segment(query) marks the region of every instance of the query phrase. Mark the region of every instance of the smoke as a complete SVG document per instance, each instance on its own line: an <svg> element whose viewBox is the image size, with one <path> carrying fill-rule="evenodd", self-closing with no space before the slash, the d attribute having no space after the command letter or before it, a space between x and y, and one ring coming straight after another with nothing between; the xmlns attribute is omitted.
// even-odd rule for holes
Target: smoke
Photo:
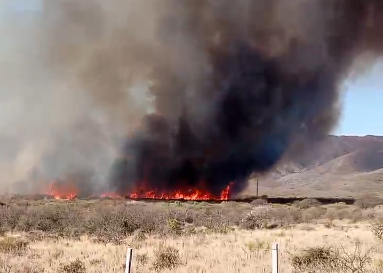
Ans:
<svg viewBox="0 0 383 273"><path fill-rule="evenodd" d="M12 143L1 158L5 171L2 178L15 188L15 182L46 179L66 176L79 177L91 194L105 189L125 192L142 187L166 191L200 187L217 195L231 182L235 182L234 193L244 190L249 174L267 172L284 158L291 158L328 134L337 123L340 111L339 100L340 84L353 73L360 74L383 52L382 24L383 2L376 0L298 0L294 1L270 0L217 1L211 0L180 1L176 0L148 0L65 0L42 2L42 7L24 27L9 17L0 27L1 33L11 36L6 55L2 57L0 92L2 99L0 126L5 138Z"/></svg>

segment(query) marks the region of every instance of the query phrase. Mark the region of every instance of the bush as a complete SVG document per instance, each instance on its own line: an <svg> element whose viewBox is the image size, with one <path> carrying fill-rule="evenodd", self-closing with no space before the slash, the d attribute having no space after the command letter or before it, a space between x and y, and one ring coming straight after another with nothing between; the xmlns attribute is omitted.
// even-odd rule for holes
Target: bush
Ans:
<svg viewBox="0 0 383 273"><path fill-rule="evenodd" d="M268 224L268 223L271 219L271 209L267 207L257 207L250 211L246 216L241 222L241 227L245 228L246 229L257 229L266 228Z"/></svg>
<svg viewBox="0 0 383 273"><path fill-rule="evenodd" d="M136 256L136 260L139 265L143 266L147 264L149 260L149 258L147 254L146 253L144 254L137 254Z"/></svg>
<svg viewBox="0 0 383 273"><path fill-rule="evenodd" d="M86 272L86 268L84 263L81 260L77 259L76 260L62 266L60 270L61 273L84 273Z"/></svg>
<svg viewBox="0 0 383 273"><path fill-rule="evenodd" d="M172 247L168 246L162 246L154 253L155 255L155 260L153 264L153 269L157 271L160 271L166 269L173 269L179 266L181 263L180 255L178 250Z"/></svg>
<svg viewBox="0 0 383 273"><path fill-rule="evenodd" d="M1 240L0 241L0 251L4 253L20 253L25 251L28 249L29 243L24 241L17 238L10 237L6 237Z"/></svg>
<svg viewBox="0 0 383 273"><path fill-rule="evenodd" d="M297 255L292 255L291 262L295 272L320 272L314 270L320 270L324 272L333 272L339 265L338 256L338 252L329 247L312 247L314 248L309 248L305 250L301 253Z"/></svg>
<svg viewBox="0 0 383 273"><path fill-rule="evenodd" d="M299 201L298 201L294 203L294 206L298 207L300 209L308 209L313 207L317 207L321 205L321 204L318 200L314 199L308 199L310 198Z"/></svg>
<svg viewBox="0 0 383 273"><path fill-rule="evenodd" d="M381 220L375 220L371 222L370 228L375 237L376 237L380 240L383 240L383 221Z"/></svg>
<svg viewBox="0 0 383 273"><path fill-rule="evenodd" d="M322 207L312 207L307 209L302 212L302 217L304 222L308 222L319 219L326 213L326 209Z"/></svg>
<svg viewBox="0 0 383 273"><path fill-rule="evenodd" d="M365 209L372 208L383 204L383 199L380 198L375 196L363 196L355 202L355 205L360 208Z"/></svg>
<svg viewBox="0 0 383 273"><path fill-rule="evenodd" d="M247 243L246 244L247 249L251 252L253 252L260 253L258 252L267 250L266 251L270 249L270 243L266 241L263 241L258 239L254 242L255 241L251 241Z"/></svg>
<svg viewBox="0 0 383 273"><path fill-rule="evenodd" d="M23 202L13 203L7 208L0 208L1 229L5 232L25 232L38 235L35 239L49 237L57 239L63 237L77 239L83 235L99 238L98 241L119 244L128 236L140 231L146 234L151 233L163 235L180 233L185 227L186 222L194 227L205 227L211 230L226 231L228 227L239 225L240 221L248 211L248 206L226 206L207 204L197 206L191 203L184 203L180 206L171 205L167 203L149 204L139 202L131 204L106 200L102 200L94 202L87 202L80 200L74 202L40 201L29 202L27 207Z"/></svg>
<svg viewBox="0 0 383 273"><path fill-rule="evenodd" d="M268 204L268 203L267 199L256 199L252 201L251 204L255 206L263 206Z"/></svg>
<svg viewBox="0 0 383 273"><path fill-rule="evenodd" d="M342 247L338 249L330 247L315 247L304 250L303 253L291 256L291 263L296 273L303 272L308 272L313 273L317 272L340 273L360 273L369 272L368 269L372 267L371 253L374 248L370 248L365 251L362 250L361 243L357 241L353 250L349 251L346 250Z"/></svg>
<svg viewBox="0 0 383 273"><path fill-rule="evenodd" d="M181 234L183 230L181 222L176 219L169 219L168 222L168 228L169 230L172 234L181 235Z"/></svg>

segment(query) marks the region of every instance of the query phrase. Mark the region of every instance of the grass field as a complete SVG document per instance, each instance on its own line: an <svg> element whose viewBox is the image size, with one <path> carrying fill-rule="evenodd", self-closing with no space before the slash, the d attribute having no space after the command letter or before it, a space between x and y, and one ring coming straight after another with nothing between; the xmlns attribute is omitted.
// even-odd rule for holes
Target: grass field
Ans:
<svg viewBox="0 0 383 273"><path fill-rule="evenodd" d="M365 208L340 204L324 206L318 206L314 200L306 200L291 206L227 203L213 205L205 203L164 203L148 204L140 202L130 202L106 200L76 201L69 202L40 200L36 201L15 200L0 209L1 228L2 232L0 240L0 272L18 272L22 273L53 272L72 273L95 272L123 272L127 247L134 248L133 272L245 272L271 272L271 244L279 241L281 252L281 272L383 272L383 243L379 238L383 233L381 218L383 210L380 206Z"/></svg>

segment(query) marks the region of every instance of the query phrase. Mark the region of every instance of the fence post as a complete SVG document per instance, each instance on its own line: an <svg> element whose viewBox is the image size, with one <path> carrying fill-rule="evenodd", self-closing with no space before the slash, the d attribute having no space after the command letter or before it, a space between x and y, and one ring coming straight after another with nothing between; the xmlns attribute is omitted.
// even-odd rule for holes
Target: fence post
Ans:
<svg viewBox="0 0 383 273"><path fill-rule="evenodd" d="M279 273L279 245L278 243L274 243L272 247L272 273Z"/></svg>
<svg viewBox="0 0 383 273"><path fill-rule="evenodd" d="M126 264L125 273L131 273L131 267L133 254L133 250L132 248L128 248L127 253L126 260Z"/></svg>

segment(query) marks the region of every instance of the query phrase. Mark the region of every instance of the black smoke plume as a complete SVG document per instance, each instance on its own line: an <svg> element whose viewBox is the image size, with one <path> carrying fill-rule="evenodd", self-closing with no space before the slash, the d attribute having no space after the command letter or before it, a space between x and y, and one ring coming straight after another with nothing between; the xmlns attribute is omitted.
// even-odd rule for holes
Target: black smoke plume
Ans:
<svg viewBox="0 0 383 273"><path fill-rule="evenodd" d="M217 195L233 181L233 195L247 188L247 180L252 173L265 173L286 157L293 157L331 132L339 118L339 95L342 82L354 72L360 73L383 52L383 2L379 0L299 0L295 1L273 0L216 1L212 0L181 1L177 0L79 1L66 0L60 4L49 2L45 3L42 19L43 33L40 37L50 69L91 97L93 107L107 116L109 129L117 143L125 136L129 135L122 146L119 157L109 170L107 188L124 194L141 188L166 192L199 188ZM152 99L150 114L137 105L131 94L127 95L126 89L138 83L144 84L139 94ZM83 132L89 138L95 137L83 126ZM83 145L73 145L80 151ZM96 172L98 164L91 167Z"/></svg>
<svg viewBox="0 0 383 273"><path fill-rule="evenodd" d="M143 186L147 189L166 191L201 187L217 195L231 182L235 182L233 193L241 192L247 186L246 181L253 172L263 173L268 171L283 158L298 138L315 141L329 133L338 120L338 105L339 85L359 55L368 51L381 53L383 39L379 37L383 32L378 29L377 17L383 15L383 4L377 1L363 1L357 0L339 1L302 1L297 8L307 12L307 23L315 8L320 15L316 25L301 37L295 37L285 40L289 30L273 21L274 10L283 1L247 1L247 11L255 17L262 12L266 18L260 26L257 18L233 18L239 4L225 2L220 4L209 1L196 1L177 4L188 11L183 26L178 22L172 23L194 38L197 48L203 51L207 62L206 67L201 64L200 68L207 75L202 85L190 90L187 82L168 71L161 71L153 76L157 83L150 89L156 100L156 114L145 116L143 128L127 141L125 152L126 159L117 167L110 181L112 185L122 192ZM277 46L282 42L286 43L282 52L274 53L269 51L269 47ZM160 30L170 31L171 23L158 26ZM204 110L208 109L202 121L195 113ZM174 118L174 111L178 111L179 116ZM310 31L322 31L322 33L310 33ZM263 10L258 7L263 3ZM188 65L186 59L185 70Z"/></svg>

